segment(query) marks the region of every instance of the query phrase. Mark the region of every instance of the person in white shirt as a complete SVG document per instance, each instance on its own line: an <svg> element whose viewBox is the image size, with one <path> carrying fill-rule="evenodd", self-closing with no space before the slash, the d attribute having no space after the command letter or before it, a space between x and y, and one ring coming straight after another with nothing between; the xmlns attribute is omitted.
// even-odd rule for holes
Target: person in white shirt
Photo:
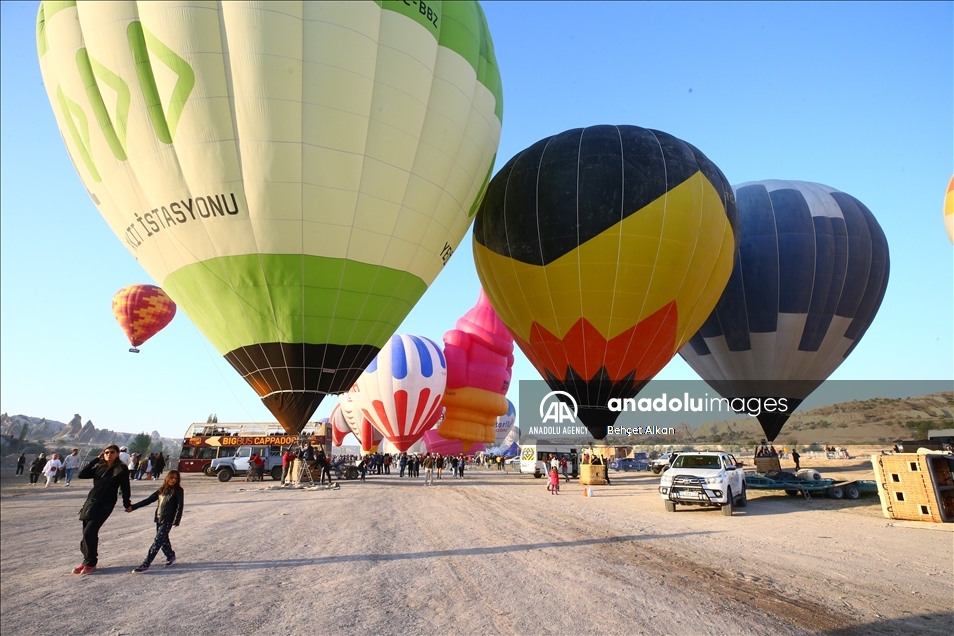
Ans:
<svg viewBox="0 0 954 636"><path fill-rule="evenodd" d="M73 475L79 467L80 461L79 454L79 449L73 448L71 454L64 459L63 465L65 472L65 486L70 486Z"/></svg>
<svg viewBox="0 0 954 636"><path fill-rule="evenodd" d="M126 446L121 446L119 456L119 461L124 464L131 469L130 463L131 457Z"/></svg>
<svg viewBox="0 0 954 636"><path fill-rule="evenodd" d="M58 453L54 453L53 457L48 461L44 468L42 473L46 478L46 483L45 488L48 488L54 481L58 472L63 466Z"/></svg>

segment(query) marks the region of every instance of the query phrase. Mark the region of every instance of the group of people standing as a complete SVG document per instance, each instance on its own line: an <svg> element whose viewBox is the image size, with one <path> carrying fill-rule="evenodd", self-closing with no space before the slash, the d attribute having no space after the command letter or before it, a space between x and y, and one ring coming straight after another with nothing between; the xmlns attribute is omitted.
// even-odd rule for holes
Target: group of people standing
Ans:
<svg viewBox="0 0 954 636"><path fill-rule="evenodd" d="M147 480L160 479L162 473L165 468L166 461L161 451L158 453L151 453L147 456L142 453L135 453L129 454L127 447L123 446L120 450L120 460L127 464L129 470L132 474L131 478L138 480Z"/></svg>
<svg viewBox="0 0 954 636"><path fill-rule="evenodd" d="M46 478L45 488L58 483L61 476L65 478L65 487L70 485L74 475L79 469L83 458L80 457L78 448L74 448L69 455L63 456L59 453L54 453L49 457L41 451L29 465L29 481L31 485L38 483L41 475ZM156 453L150 453L147 457L140 453L129 454L127 447L123 446L119 451L119 459L129 470L133 479L142 480L160 479L165 468L166 462L162 452ZM26 464L26 453L21 453L17 461L16 476L23 475Z"/></svg>
<svg viewBox="0 0 954 636"><path fill-rule="evenodd" d="M433 484L434 479L441 479L445 468L451 471L455 479L463 479L467 458L464 454L444 456L438 453L410 454L402 452L398 458L399 477L419 477L421 468L425 468L425 485Z"/></svg>

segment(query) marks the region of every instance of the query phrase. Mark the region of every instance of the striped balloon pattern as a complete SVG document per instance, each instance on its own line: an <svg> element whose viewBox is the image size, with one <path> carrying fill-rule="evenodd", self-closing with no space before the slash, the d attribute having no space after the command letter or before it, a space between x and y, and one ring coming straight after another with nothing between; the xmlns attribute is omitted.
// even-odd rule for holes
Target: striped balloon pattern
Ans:
<svg viewBox="0 0 954 636"><path fill-rule="evenodd" d="M376 452L383 436L360 411L357 405L353 402L349 393L344 393L338 396L341 415L352 433L358 441L362 452L366 454Z"/></svg>
<svg viewBox="0 0 954 636"><path fill-rule="evenodd" d="M441 348L430 339L414 335L394 334L349 391L349 396L359 412L390 442L401 451L405 451L422 438L425 432L435 425L440 416L441 400L446 387L446 363Z"/></svg>
<svg viewBox="0 0 954 636"><path fill-rule="evenodd" d="M594 437L601 440L620 413L608 410L609 399L634 397L702 325L717 301L729 277L735 252L736 208L729 183L718 167L694 146L664 132L632 126L601 125L566 131L535 143L512 158L493 178L475 219L473 249L478 275L494 310L513 335L515 341L553 390L569 392L579 407L579 417Z"/></svg>
<svg viewBox="0 0 954 636"><path fill-rule="evenodd" d="M763 412L757 416L769 441L775 439L792 411L839 366L855 348L874 319L886 291L889 273L889 253L885 235L871 211L855 197L821 184L797 181L768 180L734 185L740 224L740 247L731 277L713 312L679 354L709 384L724 397L787 397L787 412Z"/></svg>
<svg viewBox="0 0 954 636"><path fill-rule="evenodd" d="M82 2L47 0L39 4L36 33L40 71L63 142L91 199L116 236L254 390L289 433L299 433L325 395L347 391L435 279L466 234L491 175L502 127L503 100L494 47L482 8L475 1L209 2L203 0Z"/></svg>
<svg viewBox="0 0 954 636"><path fill-rule="evenodd" d="M351 429L343 413L340 405L335 405L330 414L329 419L332 429L332 442L335 447L340 447L343 443L344 439L347 434L351 433Z"/></svg>
<svg viewBox="0 0 954 636"><path fill-rule="evenodd" d="M124 287L115 294L112 301L113 315L126 335L133 348L129 351L138 352L138 347L170 323L176 314L176 305L160 288L153 285L141 284Z"/></svg>

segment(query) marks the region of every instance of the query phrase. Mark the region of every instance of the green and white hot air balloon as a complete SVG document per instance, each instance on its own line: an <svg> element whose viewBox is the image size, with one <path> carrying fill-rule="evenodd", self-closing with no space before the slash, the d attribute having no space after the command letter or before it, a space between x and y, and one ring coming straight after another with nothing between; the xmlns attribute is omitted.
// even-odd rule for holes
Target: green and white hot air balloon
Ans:
<svg viewBox="0 0 954 636"><path fill-rule="evenodd" d="M37 16L37 46L44 83L69 155L99 212L146 270L246 380L289 432L299 432L325 394L347 391L433 281L467 231L490 176L501 132L503 92L484 12L477 2L43 2Z"/></svg>

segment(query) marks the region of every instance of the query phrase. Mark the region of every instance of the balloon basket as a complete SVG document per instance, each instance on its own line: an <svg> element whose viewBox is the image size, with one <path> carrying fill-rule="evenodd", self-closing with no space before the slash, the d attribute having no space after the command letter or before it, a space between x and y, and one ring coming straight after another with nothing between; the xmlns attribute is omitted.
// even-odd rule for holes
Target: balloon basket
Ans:
<svg viewBox="0 0 954 636"><path fill-rule="evenodd" d="M129 349L130 354L131 353L139 353L140 351L138 348L134 347L133 347Z"/></svg>
<svg viewBox="0 0 954 636"><path fill-rule="evenodd" d="M599 464L595 465L587 464L583 464L579 467L580 483L585 486L598 485L602 485L606 483L604 475L604 466Z"/></svg>

